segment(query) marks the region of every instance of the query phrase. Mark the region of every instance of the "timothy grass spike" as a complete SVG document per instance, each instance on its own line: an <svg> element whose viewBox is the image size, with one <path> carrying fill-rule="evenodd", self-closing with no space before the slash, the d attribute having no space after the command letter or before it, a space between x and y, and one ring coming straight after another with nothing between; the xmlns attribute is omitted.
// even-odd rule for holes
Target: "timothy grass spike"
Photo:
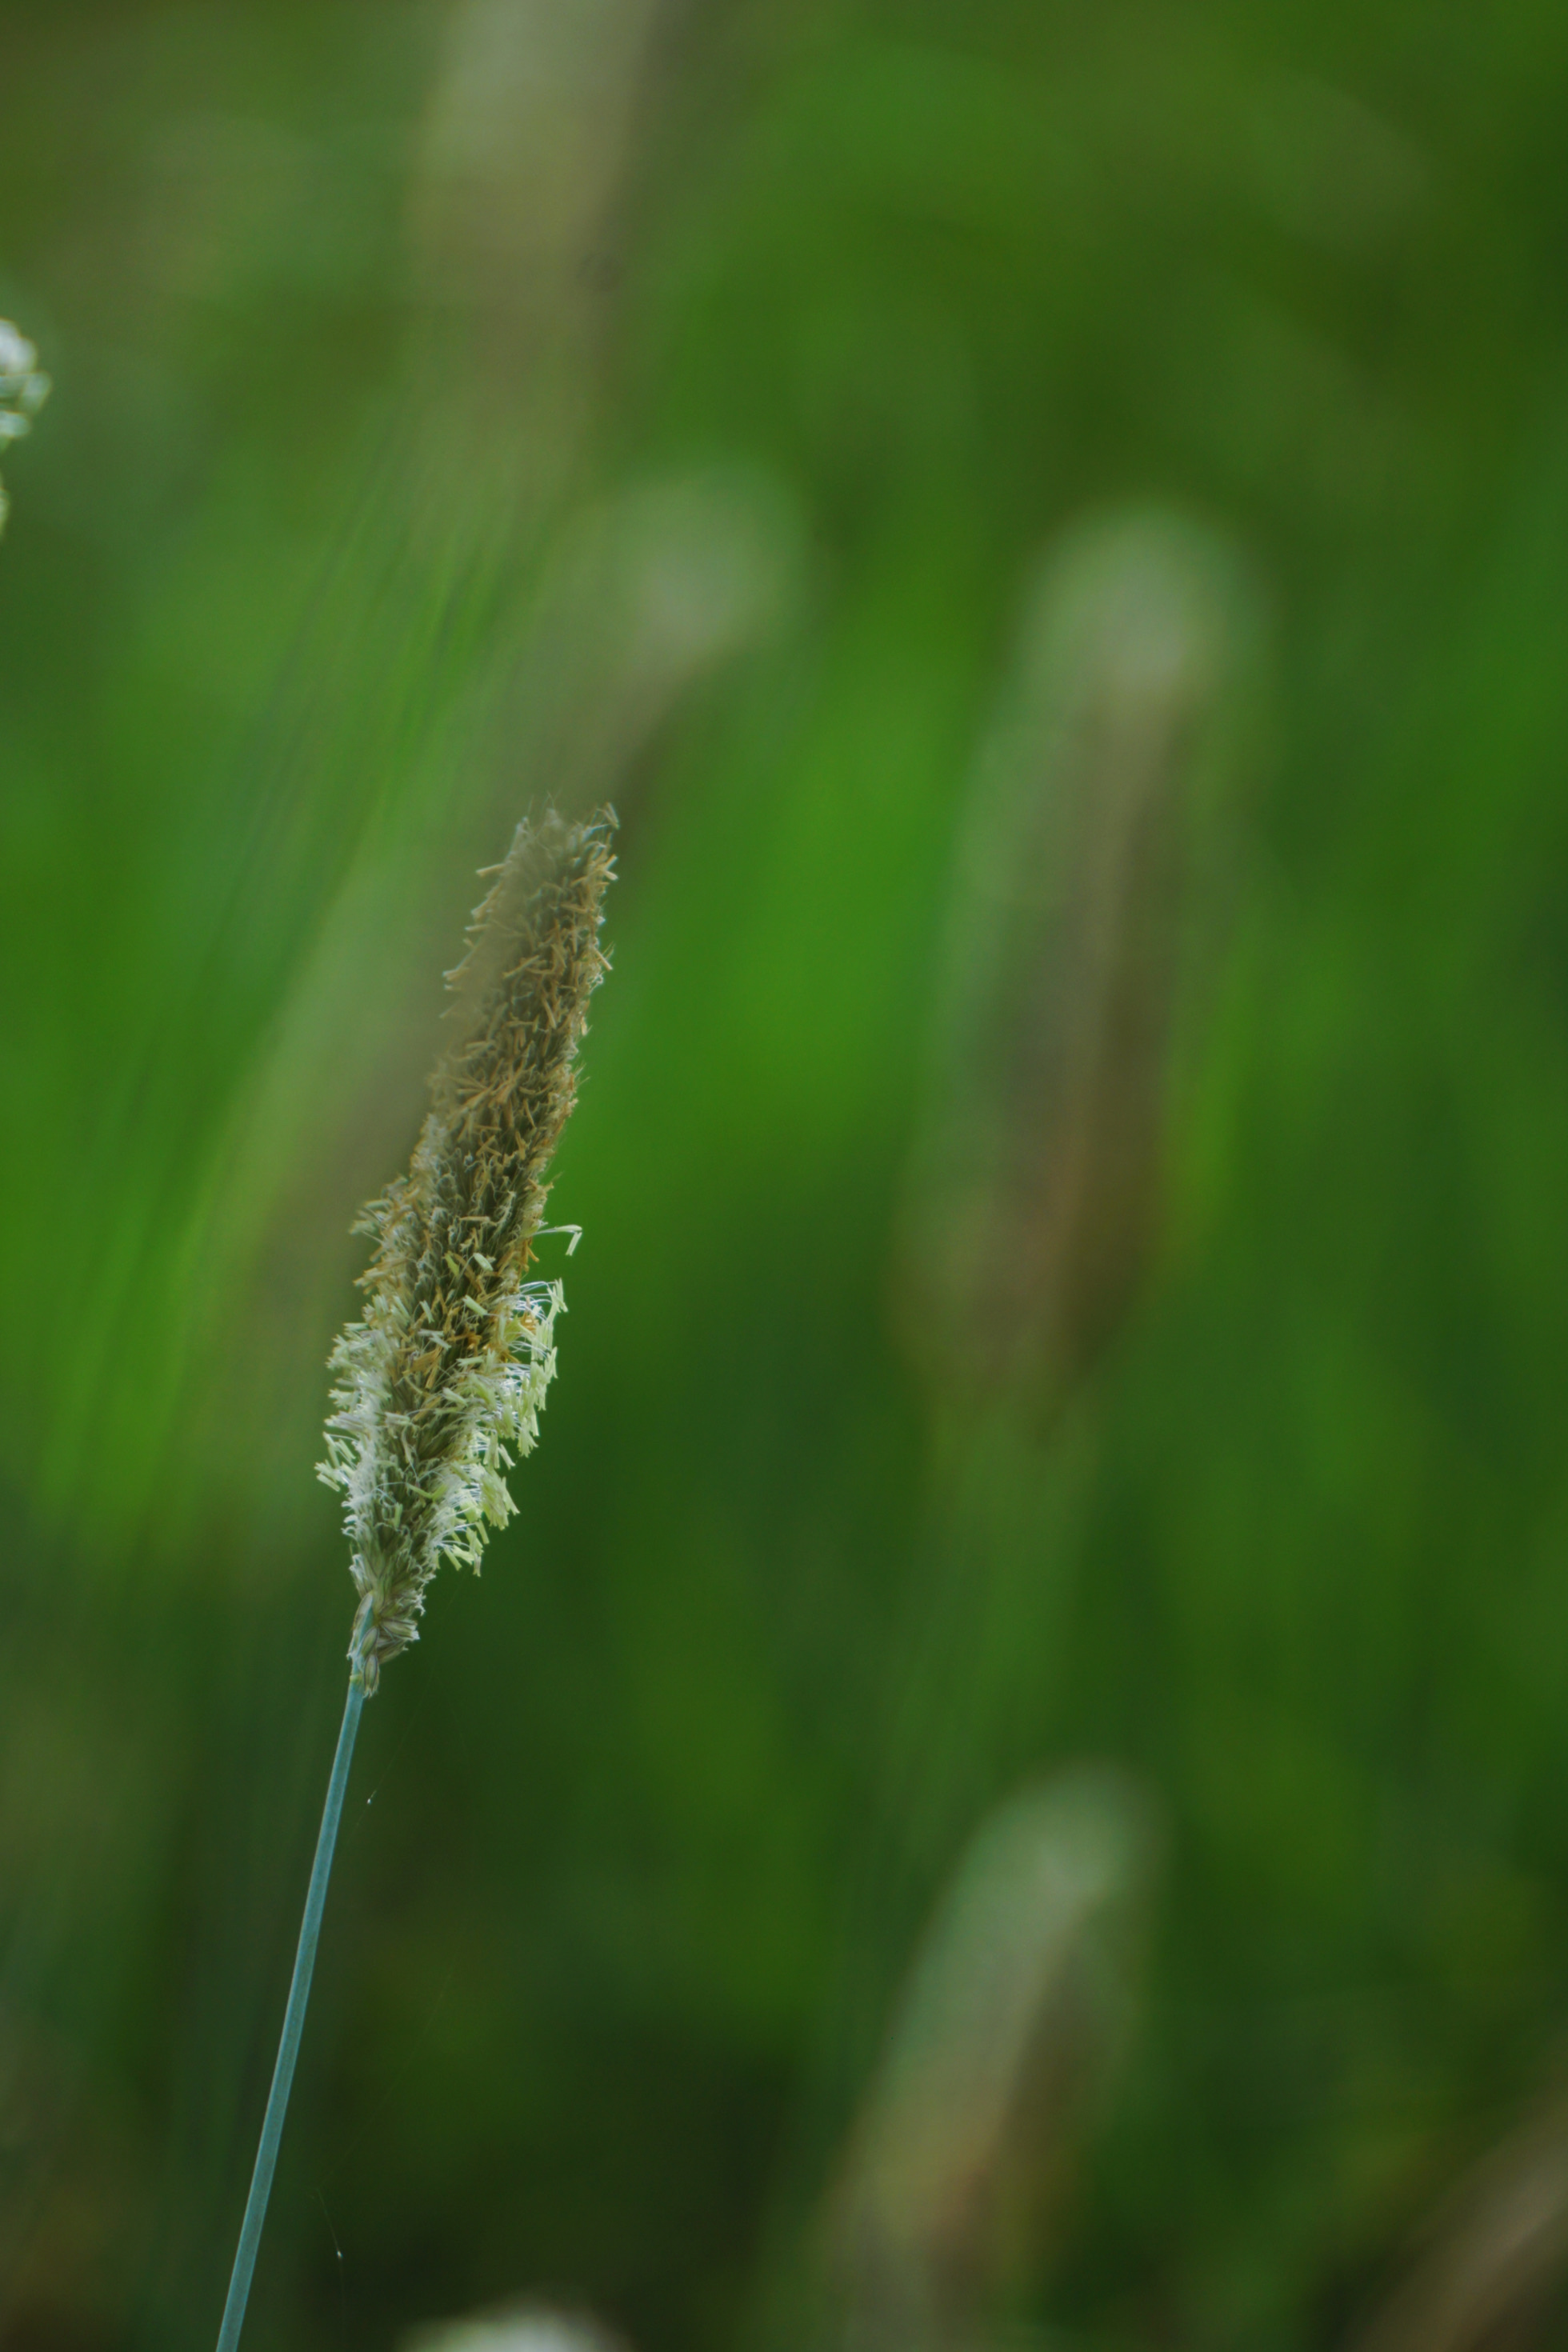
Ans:
<svg viewBox="0 0 1568 2352"><path fill-rule="evenodd" d="M426 1588L443 1558L478 1567L488 1527L511 1515L504 1472L534 1444L539 1410L554 1367L553 1324L563 1305L559 1284L527 1278L546 1200L545 1173L575 1096L574 1064L591 994L606 968L598 942L603 895L612 876L613 811L573 825L552 811L521 826L471 928L468 957L449 978L463 1024L432 1078L432 1103L407 1172L359 1221L377 1244L365 1276L366 1313L340 1337L330 1363L336 1375L321 1477L342 1492L360 1601L350 1647L350 1684L316 1851L280 2040L220 2329L217 2352L237 2352L307 2011L314 1960L359 1718L385 1659L415 1639Z"/></svg>
<svg viewBox="0 0 1568 2352"><path fill-rule="evenodd" d="M591 995L607 967L598 941L603 895L613 876L613 811L574 824L550 810L521 826L472 924L468 954L448 979L461 1026L433 1075L431 1106L406 1175L364 1210L358 1226L374 1240L364 1314L336 1342L323 1481L342 1491L360 1601L350 1650L374 1694L382 1663L416 1639L426 1591L443 1559L478 1570L489 1526L504 1524L513 1510L504 1475L535 1443L538 1417L555 1366L554 1323L564 1306L560 1282L528 1278L547 1197L545 1173L575 1097L574 1061Z"/></svg>

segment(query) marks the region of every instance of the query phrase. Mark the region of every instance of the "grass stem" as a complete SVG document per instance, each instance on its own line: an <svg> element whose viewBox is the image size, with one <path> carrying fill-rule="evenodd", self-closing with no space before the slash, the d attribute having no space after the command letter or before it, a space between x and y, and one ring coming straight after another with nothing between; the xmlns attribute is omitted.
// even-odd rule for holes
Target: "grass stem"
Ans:
<svg viewBox="0 0 1568 2352"><path fill-rule="evenodd" d="M324 1805L280 2040L217 2345L217 2352L236 2352L243 2325L256 2257L264 2221L307 2009L317 1946L353 1752L365 1692L363 1670L355 1659Z"/></svg>

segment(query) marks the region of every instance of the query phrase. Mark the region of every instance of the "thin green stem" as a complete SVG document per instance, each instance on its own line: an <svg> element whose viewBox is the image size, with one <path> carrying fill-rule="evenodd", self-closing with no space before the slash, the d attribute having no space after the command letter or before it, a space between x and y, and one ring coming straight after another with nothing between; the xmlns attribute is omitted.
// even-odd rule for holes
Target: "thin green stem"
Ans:
<svg viewBox="0 0 1568 2352"><path fill-rule="evenodd" d="M241 2332L307 2009L318 1939L355 1738L365 1693L362 1671L356 1659L352 1675L320 1830L278 2054L217 2345L217 2352L236 2352Z"/></svg>

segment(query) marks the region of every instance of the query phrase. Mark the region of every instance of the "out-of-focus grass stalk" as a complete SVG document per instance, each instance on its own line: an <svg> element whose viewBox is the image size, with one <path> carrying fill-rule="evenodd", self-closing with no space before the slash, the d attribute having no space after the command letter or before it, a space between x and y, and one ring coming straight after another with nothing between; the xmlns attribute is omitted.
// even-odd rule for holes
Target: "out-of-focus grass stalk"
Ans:
<svg viewBox="0 0 1568 2352"><path fill-rule="evenodd" d="M1105 1771L1080 1770L1016 1792L981 1826L943 1894L915 1956L831 2203L828 2232L847 2352L967 2352L986 2342L1003 2305L1028 2277L1070 2166L1076 2138L1115 2063L1130 2014L1140 1922L1152 1852L1147 1810L1133 1786Z"/></svg>
<svg viewBox="0 0 1568 2352"><path fill-rule="evenodd" d="M1173 1104L1220 926L1232 814L1256 708L1256 608L1243 562L1222 540L1177 516L1135 509L1074 532L1045 560L1024 597L1016 652L987 726L960 822L928 1080L905 1188L895 1262L895 1309L926 1386L938 1441L931 1533L912 1594L908 1649L895 1665L885 1751L886 1809L910 1863L942 1854L996 1790L990 1742L1015 1743L1047 1685L1064 1555L1093 1456L1083 1428L1062 1416L1132 1308L1160 1238Z"/></svg>
<svg viewBox="0 0 1568 2352"><path fill-rule="evenodd" d="M179 1438L182 1471L209 1507L219 1480L242 1484L225 1502L241 1513L279 1508L277 1466L301 1436L295 1418L300 1330L322 1316L339 1251L318 1212L321 1171L357 1165L370 1183L425 1057L425 979L452 918L435 879L454 837L479 853L515 773L548 775L563 814L578 817L609 798L624 812L647 788L650 744L716 670L766 635L792 604L800 558L796 519L782 488L765 476L716 467L644 481L579 512L563 530L529 612L476 668L469 722L458 744L444 738L423 782L367 832L309 950L301 951L264 1049L242 1075L224 1132L216 1136L179 1251L184 1319L166 1410L189 1400ZM244 1381L232 1380L227 1339L237 1316L247 1323ZM243 1421L245 1445L219 1448L213 1431Z"/></svg>
<svg viewBox="0 0 1568 2352"><path fill-rule="evenodd" d="M961 824L930 1081L907 1192L899 1301L913 1349L942 1405L1026 1391L1048 1412L1096 1360L1125 1316L1157 1238L1173 1055L1184 992L1214 900L1206 887L1223 835L1250 625L1242 566L1215 536L1171 515L1133 511L1076 534L1044 564L1025 602L1014 667L991 723Z"/></svg>
<svg viewBox="0 0 1568 2352"><path fill-rule="evenodd" d="M342 1493L359 1601L350 1648L351 1681L314 1860L283 2029L218 2342L219 2352L235 2352L244 2318L306 2012L320 1928L359 1717L384 1660L415 1640L426 1589L443 1559L477 1569L489 1529L512 1515L504 1473L534 1444L538 1418L554 1367L553 1322L564 1306L560 1285L527 1279L546 1203L545 1173L575 1097L574 1063L591 995L607 968L598 942L604 893L613 874L610 814L573 824L552 812L521 826L473 924L468 955L450 979L463 1020L432 1081L433 1102L408 1172L367 1209L361 1226L376 1240L363 1318L346 1328L331 1358L337 1376L322 1476Z"/></svg>
<svg viewBox="0 0 1568 2352"><path fill-rule="evenodd" d="M1351 2336L1353 2352L1472 2352L1544 2340L1543 2316L1558 2303L1568 2262L1568 2109L1559 2095L1484 2158L1427 2221L1407 2273L1369 2326Z"/></svg>
<svg viewBox="0 0 1568 2352"><path fill-rule="evenodd" d="M219 983L198 1017L226 1040L193 1130L191 1077L162 1051L168 1025L192 1013L189 961L171 970L162 995L128 991L136 1024L118 1053L103 1129L142 1177L71 1317L75 1337L39 1417L33 1471L50 1514L110 1545L153 1524L173 1559L205 1556L202 1525L231 1510L289 1538L288 1507L268 1446L301 1392L298 1354L272 1335L307 1330L340 1269L296 1245L312 1174L374 1131L401 1079L416 1084L426 1053L374 1082L338 1131L299 1133L310 1111L253 1098L275 1076L274 1043L304 1033L342 1045L361 1073L389 1036L409 1035L427 933L444 939L455 915L435 878L481 858L523 774L549 775L556 802L575 815L626 789L625 772L576 788L517 744L517 686L534 644L534 604L558 535L599 478L588 454L605 386L603 354L619 311L621 210L660 81L657 34L668 0L605 0L585 11L535 6L531 0L457 0L432 12L428 95L407 141L397 203L407 252L406 333L336 473L342 489L310 539L310 595L237 751L247 804L213 850L207 950ZM298 983L322 976L316 950L343 947L355 975L326 1007L297 1003ZM136 1381L118 1375L155 1302L170 1342L154 1360L140 1343ZM89 1465L58 1435L90 1420L104 1434ZM202 120L219 163L246 124ZM367 1002L389 1010L378 1036L339 1038L338 1024L373 1027ZM343 1060L313 1098L341 1101ZM278 1262L301 1294L276 1306ZM171 1296L185 1302L178 1325L161 1310ZM241 1443L228 1440L235 1411L247 1417ZM247 1374L219 1399L237 1358Z"/></svg>
<svg viewBox="0 0 1568 2352"><path fill-rule="evenodd" d="M1016 649L986 728L959 824L929 1071L900 1215L894 1308L925 1386L937 1440L930 1517L889 1670L877 1788L848 1962L845 2031L863 2065L897 1958L942 1869L1011 1779L1038 1763L1078 1521L1094 1471L1083 1418L1064 1415L1126 1320L1158 1245L1175 1080L1204 966L1213 959L1230 806L1250 730L1256 620L1244 564L1217 536L1177 516L1135 509L1072 533L1041 564L1023 600ZM969 2095L936 2097L927 2060L905 2056L876 2093L839 2204L853 2241L842 2315L856 2346L958 2342L986 2325L998 2272L984 2246L1018 2168L999 2139L988 2154L960 2145L977 2123ZM971 1937L943 1960L953 2004L980 1999L981 1946ZM896 2084L920 2079L921 2149Z"/></svg>

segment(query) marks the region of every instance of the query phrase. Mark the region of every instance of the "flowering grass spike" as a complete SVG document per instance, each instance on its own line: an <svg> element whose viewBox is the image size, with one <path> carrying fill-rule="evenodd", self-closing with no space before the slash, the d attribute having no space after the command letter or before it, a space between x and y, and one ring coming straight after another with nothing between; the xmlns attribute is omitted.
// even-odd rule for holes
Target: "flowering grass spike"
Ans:
<svg viewBox="0 0 1568 2352"><path fill-rule="evenodd" d="M603 894L613 875L610 813L574 825L552 812L521 826L471 928L469 954L450 978L463 1027L432 1078L433 1101L407 1174L366 1209L359 1225L377 1244L365 1276L366 1313L342 1334L330 1362L336 1377L321 1477L342 1492L359 1603L351 1649L374 1693L382 1662L416 1639L426 1589L443 1559L478 1570L489 1526L504 1524L513 1510L504 1473L535 1444L538 1415L555 1366L554 1321L563 1306L561 1284L527 1278L546 1202L544 1174L575 1097L574 1060L590 996L606 968L598 942Z"/></svg>
<svg viewBox="0 0 1568 2352"><path fill-rule="evenodd" d="M574 825L550 811L521 826L473 922L468 955L450 978L461 1026L432 1078L432 1103L406 1175L367 1208L360 1225L375 1239L364 1318L343 1332L330 1360L336 1376L321 1477L342 1491L360 1602L350 1648L350 1683L309 1885L283 2026L217 2342L219 2352L237 2352L306 2015L314 1961L360 1715L385 1659L414 1640L426 1587L443 1558L478 1568L488 1525L504 1523L512 1508L503 1473L534 1444L539 1412L554 1366L553 1325L563 1306L560 1284L527 1278L546 1202L545 1172L575 1096L574 1064L591 994L606 968L598 942L603 895L612 876L613 812Z"/></svg>

